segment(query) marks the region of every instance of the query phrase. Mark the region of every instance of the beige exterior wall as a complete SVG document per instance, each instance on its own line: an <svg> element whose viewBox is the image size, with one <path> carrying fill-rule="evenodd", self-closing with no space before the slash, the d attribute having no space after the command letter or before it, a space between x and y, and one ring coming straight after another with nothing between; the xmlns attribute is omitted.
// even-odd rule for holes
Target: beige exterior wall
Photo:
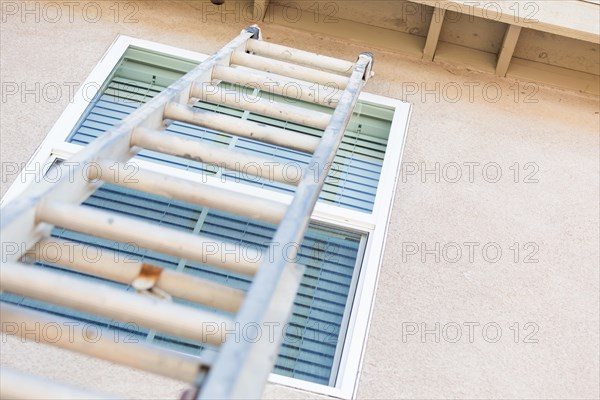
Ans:
<svg viewBox="0 0 600 400"><path fill-rule="evenodd" d="M408 101L414 104L403 161L406 168L440 165L440 182L436 184L434 175L403 175L398 185L358 389L357 398L482 398L591 399L599 397L599 188L599 98L533 85L527 86L493 76L402 57L375 49L375 76L365 91ZM112 2L101 1L103 17L96 23L84 21L81 2L75 9L72 23L66 13L55 24L30 16L1 16L1 82L17 82L31 88L36 84L82 82L119 33L200 52L212 53L250 22L238 17L221 24L219 16L203 17L201 2L136 2L135 23L115 24ZM11 338L2 341L1 364L97 389L105 389L138 398L176 397L182 388L181 384L36 344L23 344ZM1 103L1 162L26 162L68 103L66 93L56 102L13 96ZM266 39L283 44L350 59L361 51L370 50L368 44L343 41L265 23L261 25ZM444 252L439 263L429 254L423 263L421 253L403 258L402 249L411 248L412 243L432 248L459 242L464 253L455 264L444 260L456 254ZM434 327L439 322L442 336L437 344L433 335L402 337L402 325ZM305 398L318 396L281 387L269 386L265 395L274 398ZM503 334L495 344L485 340L481 326L497 322ZM485 243L494 243L503 250L499 262L485 260L481 250ZM482 165L496 162L503 174L495 184L491 167L484 179ZM529 241L537 246L536 263L524 263ZM463 336L457 343L451 343L454 333L449 322L461 325ZM527 174L538 166L537 183L524 183ZM479 242L471 263L465 242ZM524 336L538 326L535 343L524 343ZM451 163L460 164L463 178L451 184L456 170ZM469 322L477 323L471 344L467 337ZM473 182L469 182L467 163L475 162ZM511 166L519 162L520 174L516 184ZM519 323L519 343L514 342L513 323ZM435 91L429 94L412 94L415 87ZM520 253L516 262L511 245L520 243ZM11 182L2 180L2 194ZM488 340L496 336L490 327ZM495 103L496 89L502 94ZM38 2L42 12L46 2Z"/></svg>

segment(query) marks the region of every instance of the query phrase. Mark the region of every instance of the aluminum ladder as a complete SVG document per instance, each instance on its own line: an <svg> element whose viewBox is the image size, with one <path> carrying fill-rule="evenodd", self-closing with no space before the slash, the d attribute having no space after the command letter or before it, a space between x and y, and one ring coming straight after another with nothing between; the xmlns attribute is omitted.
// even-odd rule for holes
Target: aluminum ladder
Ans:
<svg viewBox="0 0 600 400"><path fill-rule="evenodd" d="M268 255L259 251L231 261L218 254L203 252L207 244L223 248L216 240L81 205L104 181L272 223L279 223L272 244L300 243L361 90L372 73L372 54L363 52L354 63L262 41L260 28L252 25L224 47L69 159L75 171L56 182L31 184L19 198L2 209L1 233L3 245L0 290L120 321L133 322L147 328L216 346L219 350L192 356L143 343L124 343L102 338L93 344L80 339L85 333L78 326L72 340L62 338L49 344L183 381L191 385L182 397L202 399L259 398L274 365L283 336L283 327L289 318L305 267L291 262L274 248ZM92 162L102 170L116 166L125 169L125 163L144 149L211 163L235 170L248 161L260 164L264 161L233 150L223 150L209 143L174 137L163 131L167 123L176 120L313 154L303 174L291 177L276 165L266 175L260 167L255 174L297 186L289 206L249 195L241 199L233 191L204 187L191 181L140 169L136 174L136 184L115 178L115 173L102 174L85 166ZM82 253L67 251L68 242L49 236L54 226L120 242L136 242L140 247L252 276L253 280L247 292L160 267L141 263L125 263L104 250L99 261L91 264ZM111 397L100 393L88 393L78 388L3 370L2 397ZM192 107L194 99L216 103L323 130L320 140L303 134L211 112ZM294 84L295 100L320 104L333 109L332 114L308 110L290 102L277 102L263 98L256 101L225 96L219 82L247 85L284 97L286 85ZM28 325L38 323L66 323L70 320L2 302L2 327L25 339ZM40 261L49 261L82 273L134 286L138 292L124 291L103 283L60 273L24 262L27 257ZM269 324L275 335L263 335L257 340L227 340L227 333L236 326ZM234 313L235 319L167 300L171 296ZM7 242L22 244L18 254L3 254ZM52 258L38 249L51 244L60 250ZM323 89L331 86L339 88L334 94Z"/></svg>

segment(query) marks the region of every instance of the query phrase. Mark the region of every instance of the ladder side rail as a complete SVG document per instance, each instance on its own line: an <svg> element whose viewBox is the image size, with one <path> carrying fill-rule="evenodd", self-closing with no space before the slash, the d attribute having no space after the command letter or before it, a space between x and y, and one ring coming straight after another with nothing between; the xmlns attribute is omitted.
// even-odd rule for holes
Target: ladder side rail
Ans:
<svg viewBox="0 0 600 400"><path fill-rule="evenodd" d="M329 170L352 114L362 87L370 75L372 55L362 53L355 66L348 84L315 153L297 188L294 198L275 234L269 253L269 258L264 261L257 273L238 314L237 322L242 326L258 324L263 330L261 338L254 342L242 340L235 342L229 341L225 342L198 395L198 399L260 398L266 382L276 360L279 347L283 338L283 324L289 319L296 293L285 293L282 288L293 286L300 282L292 282L288 275L295 272L295 265L288 261L296 255L281 256L282 246L294 244L293 249L297 251L309 223L311 214L317 201ZM274 336L265 334L265 326L277 322ZM317 179L307 171L319 171Z"/></svg>
<svg viewBox="0 0 600 400"><path fill-rule="evenodd" d="M162 126L164 108L171 102L177 101L184 102L188 101L192 84L198 80L209 80L215 65L228 63L232 53L245 45L248 39L257 33L258 28L248 28L221 49L152 99L138 110L128 116L119 124L109 130L69 160L72 166L69 176L64 174L57 183L42 183L43 189L36 185L29 186L19 199L7 205L1 211L2 216L0 224L2 237L9 238L21 250L12 254L3 254L3 260L17 261L23 253L43 237L48 236L51 226L36 226L36 208L42 199L53 199L78 204L83 201L97 189L98 185L88 181L85 171L94 160L99 157L110 158L119 162L127 161L136 154L130 147L130 139L133 130L139 126Z"/></svg>

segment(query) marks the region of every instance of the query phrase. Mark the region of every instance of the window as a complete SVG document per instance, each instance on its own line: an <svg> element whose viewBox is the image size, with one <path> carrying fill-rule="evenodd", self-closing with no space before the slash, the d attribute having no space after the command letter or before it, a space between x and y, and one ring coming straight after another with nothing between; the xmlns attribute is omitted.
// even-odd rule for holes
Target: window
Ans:
<svg viewBox="0 0 600 400"><path fill-rule="evenodd" d="M406 103L363 93L356 108L300 249L298 262L307 266L281 350L269 381L347 399L352 396L363 349L385 235L410 109ZM203 60L206 56L131 38L120 37L78 91L75 101L68 107L28 164L26 170L42 164L45 176L55 175L62 162ZM236 243L265 247L274 234L275 226L207 208L132 190L105 184L84 203L90 206L114 211L155 223ZM293 188L196 162L143 150L135 159L142 168L185 177L203 184L217 186L225 185L230 189L283 202L289 201ZM190 273L243 289L249 286L249 278L177 258L137 248L130 244L112 242L56 227L53 231L54 236L114 251L121 255ZM202 345L138 327L97 317L25 298L4 294L2 300L77 318L138 340L144 340L179 351L197 354ZM182 123L174 122L167 127L170 134L194 138L279 161L306 165L310 157L306 154ZM222 106L198 102L197 107L317 136L322 133L309 128ZM22 178L5 194L4 203L15 197L33 179L31 173L23 173ZM227 86L230 91L247 91L252 89ZM262 96L253 90L252 95Z"/></svg>

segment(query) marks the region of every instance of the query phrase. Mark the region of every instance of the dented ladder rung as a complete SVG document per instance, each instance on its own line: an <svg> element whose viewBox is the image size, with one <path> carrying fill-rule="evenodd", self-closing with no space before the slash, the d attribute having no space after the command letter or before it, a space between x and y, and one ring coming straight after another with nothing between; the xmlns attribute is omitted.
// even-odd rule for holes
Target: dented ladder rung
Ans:
<svg viewBox="0 0 600 400"><path fill-rule="evenodd" d="M209 83L195 83L191 91L191 96L204 101L247 111L285 121L321 130L326 128L330 120L329 114L313 110L309 110L282 102L276 102L263 97L251 97L237 91L231 91ZM289 137L292 132L279 130L279 134L275 136L280 143L284 141L284 146L313 153L319 141L310 136L302 134L291 135L297 138ZM259 125L251 122L253 129L264 129L265 125ZM250 122L236 119L237 123ZM274 144L274 142L256 138L260 140ZM252 130L246 129L243 134ZM286 136L290 139L285 140Z"/></svg>
<svg viewBox="0 0 600 400"><path fill-rule="evenodd" d="M212 78L218 80L236 84L244 87L257 88L263 91L288 98L288 101L301 101L314 103L333 108L338 104L343 91L332 87L326 87L316 84L311 85L305 82L265 73L253 73L243 69L216 65L213 69Z"/></svg>
<svg viewBox="0 0 600 400"><path fill-rule="evenodd" d="M120 340L113 334L107 335L105 331L98 335L96 331L88 332L86 323L61 317L56 315L16 306L5 303L0 303L0 321L2 329L6 336L15 336L25 340L29 339L78 353L174 379L188 383L193 383L200 368L209 368L213 361L214 353L208 353L211 357L197 357L147 344L142 339L140 342ZM41 327L50 327L46 334L31 335ZM53 326L58 330L54 335ZM88 339L90 335L94 336L93 340ZM60 332L61 328L69 332Z"/></svg>
<svg viewBox="0 0 600 400"><path fill-rule="evenodd" d="M88 168L87 173L90 180L100 179L108 183L186 202L265 222L276 224L280 222L287 209L287 205L277 202L251 195L244 195L243 201L240 201L240 193L221 187L213 187L190 180L158 172L151 171L140 168L136 168L134 176L129 179L125 178L131 171L127 164L99 158L95 163L96 168Z"/></svg>
<svg viewBox="0 0 600 400"><path fill-rule="evenodd" d="M1 264L0 279L0 290L15 294L124 322L131 322L147 328L201 342L218 345L225 340L224 331L233 328L233 321L214 312L210 312L150 296L118 289L105 283L99 283L41 267L37 267L15 262L7 262Z"/></svg>
<svg viewBox="0 0 600 400"><path fill-rule="evenodd" d="M37 206L36 217L38 222L42 222L106 239L127 243L158 252L243 274L250 275L255 274L264 256L262 251L254 247L224 242L211 238L153 224L138 219L100 210L87 206L80 206L54 202L43 202Z"/></svg>
<svg viewBox="0 0 600 400"><path fill-rule="evenodd" d="M302 169L300 163L283 163L264 158L258 157L222 146L218 146L208 142L192 139L186 139L160 131L138 128L132 134L132 145L159 152L181 157L200 162L216 167L238 172L244 175L251 175L263 178L270 181L275 181L292 185L296 185L302 177Z"/></svg>
<svg viewBox="0 0 600 400"><path fill-rule="evenodd" d="M262 56L292 63L295 63L348 75L353 71L355 64L352 62L297 49L254 39L249 39L246 44L246 51L255 53Z"/></svg>
<svg viewBox="0 0 600 400"><path fill-rule="evenodd" d="M133 260L106 249L98 249L98 256L91 260L87 253L89 248L58 238L46 238L37 243L26 255L29 261L50 263L89 275L121 283L130 285L139 290L152 290L157 289L166 294L200 304L230 312L237 312L245 296L244 291L191 275Z"/></svg>
<svg viewBox="0 0 600 400"><path fill-rule="evenodd" d="M8 400L37 400L60 399L95 400L121 399L122 397L80 388L75 386L40 377L25 374L9 368L3 367L0 370L0 398Z"/></svg>
<svg viewBox="0 0 600 400"><path fill-rule="evenodd" d="M240 52L234 52L231 57L231 64L242 66L261 71L275 74L308 82L313 82L322 85L335 88L339 90L344 90L349 80L349 76L344 76L299 65L251 54Z"/></svg>
<svg viewBox="0 0 600 400"><path fill-rule="evenodd" d="M175 103L171 103L166 106L164 113L164 118L180 121L234 135L256 140L283 147L310 153L314 152L319 143L319 138L300 133L246 120L242 120L238 118Z"/></svg>

